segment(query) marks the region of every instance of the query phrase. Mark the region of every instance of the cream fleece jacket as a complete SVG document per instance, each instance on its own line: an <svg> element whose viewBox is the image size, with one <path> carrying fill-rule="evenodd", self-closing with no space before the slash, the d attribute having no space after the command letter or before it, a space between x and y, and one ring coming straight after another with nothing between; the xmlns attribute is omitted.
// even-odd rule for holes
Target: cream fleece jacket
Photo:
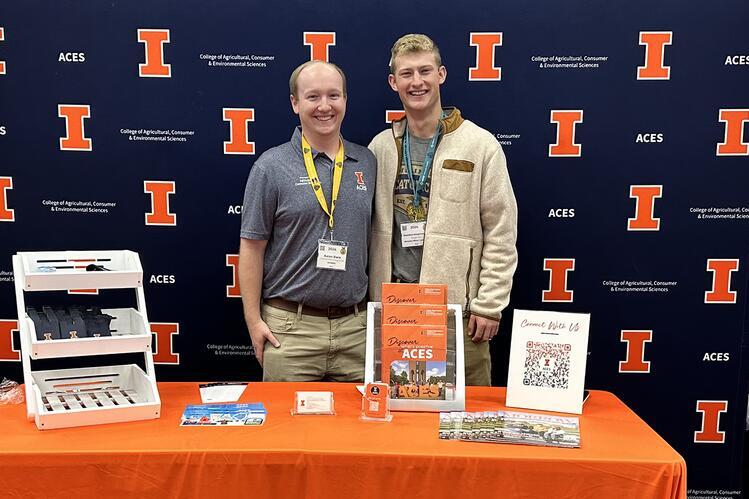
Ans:
<svg viewBox="0 0 749 499"><path fill-rule="evenodd" d="M436 150L431 177L431 189L420 279L424 283L444 283L448 285L448 302L462 305L465 312L498 320L509 301L513 275L517 265L516 237L517 231L517 207L502 148L491 133L462 118L458 109L454 109L442 120L443 134ZM371 301L381 301L381 283L391 281L392 271L391 251L393 227L393 193L398 167L401 161L402 141L406 120L402 119L393 123L392 130L386 130L377 135L368 146L377 157L378 169L369 263L369 290Z"/></svg>

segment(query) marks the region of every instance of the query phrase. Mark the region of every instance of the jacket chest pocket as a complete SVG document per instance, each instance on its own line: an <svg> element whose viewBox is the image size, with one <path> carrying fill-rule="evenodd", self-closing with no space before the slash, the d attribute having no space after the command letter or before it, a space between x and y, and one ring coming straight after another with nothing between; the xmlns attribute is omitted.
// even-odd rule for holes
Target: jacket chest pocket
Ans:
<svg viewBox="0 0 749 499"><path fill-rule="evenodd" d="M440 171L440 182L439 197L444 200L459 203L465 202L470 197L473 179L474 163L464 160L457 160L447 159L443 161Z"/></svg>

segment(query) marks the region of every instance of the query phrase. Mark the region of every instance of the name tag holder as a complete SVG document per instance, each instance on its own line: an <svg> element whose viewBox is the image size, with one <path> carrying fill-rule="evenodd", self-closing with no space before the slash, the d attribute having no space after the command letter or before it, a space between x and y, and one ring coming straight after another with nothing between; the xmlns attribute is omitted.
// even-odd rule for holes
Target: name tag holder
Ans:
<svg viewBox="0 0 749 499"><path fill-rule="evenodd" d="M338 241L330 239L318 239L318 246L317 269L344 271L346 270L346 262L348 251L348 243L343 241Z"/></svg>
<svg viewBox="0 0 749 499"><path fill-rule="evenodd" d="M401 237L401 243L403 248L414 247L420 247L424 244L426 221L418 221L414 222L400 223Z"/></svg>

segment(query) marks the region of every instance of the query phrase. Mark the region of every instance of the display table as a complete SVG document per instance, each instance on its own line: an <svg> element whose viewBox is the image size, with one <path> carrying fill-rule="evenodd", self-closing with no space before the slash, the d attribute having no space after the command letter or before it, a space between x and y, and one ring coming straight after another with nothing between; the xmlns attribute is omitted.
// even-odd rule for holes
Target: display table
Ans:
<svg viewBox="0 0 749 499"><path fill-rule="evenodd" d="M0 490L5 497L63 497L67 499L135 497L254 498L463 498L499 497L508 498L686 498L686 466L682 457L612 394L593 390L580 418L582 449L570 449L438 440L438 413L395 413L392 423L358 421L361 397L352 384L304 383L250 383L240 402L264 402L269 414L264 427L178 427L185 404L201 403L196 383L159 383L163 414L159 420L42 431L26 419L24 405L0 406ZM294 390L333 390L336 400L337 416L290 416ZM504 409L505 390L500 388L467 388L467 411Z"/></svg>

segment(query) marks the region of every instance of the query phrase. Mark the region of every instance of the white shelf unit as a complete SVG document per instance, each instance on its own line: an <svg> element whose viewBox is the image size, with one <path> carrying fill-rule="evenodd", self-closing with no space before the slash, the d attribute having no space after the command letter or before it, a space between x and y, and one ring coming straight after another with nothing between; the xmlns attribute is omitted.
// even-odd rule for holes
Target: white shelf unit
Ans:
<svg viewBox="0 0 749 499"><path fill-rule="evenodd" d="M137 253L125 250L111 251L82 251L20 252L13 256L13 264L28 418L34 421L39 429L48 429L159 418L161 405L156 383L152 352L152 338L148 321L143 286L143 272ZM113 316L110 326L113 336L39 340L33 320L26 313L25 293L37 291L59 291L85 289L113 289L118 288L134 289L136 297L137 308L102 309L102 313ZM32 370L31 360L109 355L122 353L143 353L145 371L135 364L39 371ZM103 271L89 271L85 268L90 264L101 265L107 269Z"/></svg>

